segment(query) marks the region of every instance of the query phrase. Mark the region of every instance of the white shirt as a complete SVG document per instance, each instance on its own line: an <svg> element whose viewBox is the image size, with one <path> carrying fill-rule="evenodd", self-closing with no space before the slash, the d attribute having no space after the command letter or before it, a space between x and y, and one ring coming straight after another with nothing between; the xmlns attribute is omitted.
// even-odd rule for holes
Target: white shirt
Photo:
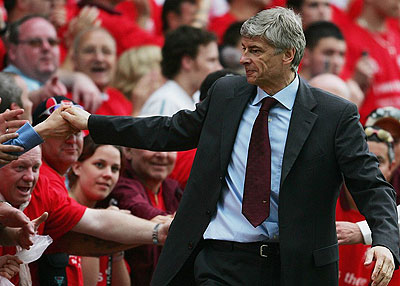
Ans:
<svg viewBox="0 0 400 286"><path fill-rule="evenodd" d="M158 89L150 96L141 109L140 116L152 116L157 115L170 116L183 109L195 110L195 100L176 82L172 80L168 80L165 84Z"/></svg>

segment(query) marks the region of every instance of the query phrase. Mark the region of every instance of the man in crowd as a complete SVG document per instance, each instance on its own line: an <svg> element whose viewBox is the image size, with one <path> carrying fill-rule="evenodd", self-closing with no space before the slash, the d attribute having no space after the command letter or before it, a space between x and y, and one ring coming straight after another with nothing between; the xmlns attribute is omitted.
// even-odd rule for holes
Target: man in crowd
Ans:
<svg viewBox="0 0 400 286"><path fill-rule="evenodd" d="M32 121L32 103L29 98L27 91L20 87L17 82L24 87L24 83L18 75L4 72L0 72L0 92L2 100L0 104L0 112L4 112L8 109L10 110L23 109L24 113L19 116L18 119Z"/></svg>
<svg viewBox="0 0 400 286"><path fill-rule="evenodd" d="M335 227L335 206L340 187L344 179L358 207L370 223L374 236L373 246L368 253L366 263L376 262L372 275L373 285L387 285L399 260L399 242L397 220L393 189L386 181L379 170L376 158L369 153L359 121L356 106L345 100L309 86L296 73L305 45L300 17L287 8L272 8L259 13L245 22L241 29L243 54L241 60L246 70L246 77L225 77L217 81L209 91L209 96L192 112L185 110L168 117L134 118L91 115L81 109L70 107L63 109L62 116L78 129L88 128L93 139L98 143L109 143L155 150L181 150L198 147L190 177L152 281L153 285L181 285L184 280L187 284L208 285L224 284L232 285L338 285L338 248Z"/></svg>
<svg viewBox="0 0 400 286"><path fill-rule="evenodd" d="M163 5L162 10L162 29L165 34L170 31L174 30L179 27L183 25L191 25L195 19L195 16L198 9L197 5L195 0L166 0Z"/></svg>
<svg viewBox="0 0 400 286"><path fill-rule="evenodd" d="M194 110L197 101L194 97L195 92L199 89L201 83L209 73L222 68L219 62L218 48L215 36L211 33L200 29L188 26L181 26L167 35L162 51L162 60L161 65L162 69L162 73L168 80L166 83L153 93L145 103L140 114L145 116L154 115L171 115L180 110L185 109Z"/></svg>
<svg viewBox="0 0 400 286"><path fill-rule="evenodd" d="M95 27L81 31L75 38L73 44L73 54L72 59L75 71L83 73L90 77L100 91L103 99L102 103L96 111L96 114L111 115L130 115L132 112L132 105L120 91L110 86L115 75L117 58L116 51L116 43L114 39L108 31L99 27Z"/></svg>
<svg viewBox="0 0 400 286"><path fill-rule="evenodd" d="M13 72L23 77L28 86L30 92L29 96L33 103L33 109L44 99L55 95L65 95L67 92L67 87L71 89L73 98L77 101L81 101L88 110L95 111L101 103L101 99L99 90L87 76L81 73L75 73L59 70L59 42L56 31L52 24L43 17L35 15L31 15L22 18L10 25L7 39L9 64L3 71Z"/></svg>

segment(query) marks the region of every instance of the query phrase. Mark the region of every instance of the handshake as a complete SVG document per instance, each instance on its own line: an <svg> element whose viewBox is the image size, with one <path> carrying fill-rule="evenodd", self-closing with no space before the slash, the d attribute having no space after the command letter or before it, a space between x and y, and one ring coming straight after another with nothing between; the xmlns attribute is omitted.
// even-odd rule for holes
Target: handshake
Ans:
<svg viewBox="0 0 400 286"><path fill-rule="evenodd" d="M62 137L66 138L69 136L87 128L88 120L90 114L77 106L69 104L61 104L48 112L49 116L43 121L33 127L37 134L31 131L32 127L26 126L28 128L20 128L27 123L27 120L21 120L20 117L24 109L8 110L0 114L0 167L5 165L14 160L18 159L18 155L22 154L50 137ZM39 140L37 135L40 136ZM33 146L27 146L31 144Z"/></svg>
<svg viewBox="0 0 400 286"><path fill-rule="evenodd" d="M67 137L82 130L88 129L88 119L91 114L79 107L71 105L61 105L60 107L54 110L46 120L40 123L34 127L35 131L45 140L50 137Z"/></svg>

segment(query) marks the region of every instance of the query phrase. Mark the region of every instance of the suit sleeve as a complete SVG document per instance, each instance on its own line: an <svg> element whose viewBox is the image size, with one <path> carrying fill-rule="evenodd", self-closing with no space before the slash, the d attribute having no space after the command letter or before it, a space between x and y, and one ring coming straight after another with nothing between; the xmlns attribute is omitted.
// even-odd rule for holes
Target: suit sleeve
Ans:
<svg viewBox="0 0 400 286"><path fill-rule="evenodd" d="M359 227L364 240L364 244L369 245L373 244L372 243L372 235L371 230L368 225L368 224L365 220L363 221L357 222L357 224ZM398 205L397 207L398 219L398 223L400 229L400 205Z"/></svg>
<svg viewBox="0 0 400 286"><path fill-rule="evenodd" d="M203 123L207 112L209 101L209 97L199 104L198 103L195 111L183 110L179 111L171 117L163 116L158 116L137 118L133 118L129 116L108 116L92 115L89 117L88 128L91 135L95 142L99 144L110 144L156 151L181 151L196 148L200 135Z"/></svg>
<svg viewBox="0 0 400 286"><path fill-rule="evenodd" d="M356 106L349 103L344 109L339 121L335 137L335 144L337 160L345 180L346 185L351 193L361 214L364 215L372 232L372 246L381 245L390 249L395 259L396 267L399 263L399 238L398 219L395 201L395 192L393 188L384 178L378 167L379 163L375 156L369 152L364 131L360 123Z"/></svg>

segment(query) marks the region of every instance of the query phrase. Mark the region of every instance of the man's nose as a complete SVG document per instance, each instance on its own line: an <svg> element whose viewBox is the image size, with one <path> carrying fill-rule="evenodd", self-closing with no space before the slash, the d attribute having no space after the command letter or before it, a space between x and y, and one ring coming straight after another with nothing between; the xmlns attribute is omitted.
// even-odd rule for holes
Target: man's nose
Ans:
<svg viewBox="0 0 400 286"><path fill-rule="evenodd" d="M23 179L24 181L28 182L32 182L34 179L34 173L32 169L27 169L24 174Z"/></svg>

